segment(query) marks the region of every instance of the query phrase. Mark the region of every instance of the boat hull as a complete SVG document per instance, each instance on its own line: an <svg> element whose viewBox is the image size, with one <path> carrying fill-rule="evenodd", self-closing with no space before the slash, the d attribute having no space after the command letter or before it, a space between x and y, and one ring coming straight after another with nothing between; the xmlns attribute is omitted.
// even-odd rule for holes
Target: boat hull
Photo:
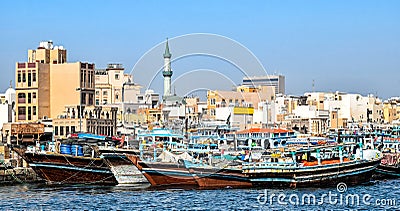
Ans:
<svg viewBox="0 0 400 211"><path fill-rule="evenodd" d="M248 177L241 172L243 171L239 168L235 169L227 169L207 168L203 168L199 167L197 168L189 168L189 171L193 174L196 181L200 187L207 188L224 188L228 187L235 188L241 188L252 187L252 184Z"/></svg>
<svg viewBox="0 0 400 211"><path fill-rule="evenodd" d="M108 185L116 185L118 183L108 165L100 158L94 158L52 153L50 154L30 152L25 152L21 150L16 150L18 154L22 156L24 159L35 172L37 174L51 184L85 184Z"/></svg>
<svg viewBox="0 0 400 211"><path fill-rule="evenodd" d="M288 169L247 169L243 172L248 175L254 187L289 187L293 188L300 187L324 187L335 186L339 183L345 183L348 185L355 185L369 182L373 173L379 164L381 159L376 159L372 161L354 161L323 166L304 167L300 167Z"/></svg>
<svg viewBox="0 0 400 211"><path fill-rule="evenodd" d="M183 164L172 163L160 162L146 162L142 161L136 156L132 156L128 155L128 157L137 168L141 171L148 181L152 186L172 186L170 185L179 186L197 186L197 182L189 171L185 167Z"/></svg>
<svg viewBox="0 0 400 211"><path fill-rule="evenodd" d="M108 166L110 166L113 173L119 185L127 185L144 183L148 183L147 179L144 176L138 169L135 165L132 165L132 163L124 153L126 152L108 152L106 153L102 153L104 159Z"/></svg>
<svg viewBox="0 0 400 211"><path fill-rule="evenodd" d="M186 185L190 185L197 186L197 182L191 173L182 165L177 164L173 163L158 163L138 162L142 167L142 172L144 176L148 179L152 186L160 186L173 185L177 186Z"/></svg>
<svg viewBox="0 0 400 211"><path fill-rule="evenodd" d="M400 176L400 158L399 153L384 153L384 156L381 163L377 168L375 173L374 176L375 179L386 179L399 178Z"/></svg>
<svg viewBox="0 0 400 211"><path fill-rule="evenodd" d="M380 164L376 169L375 174L374 173L375 178L380 179L384 179L399 178L400 176L400 167L394 166L392 166Z"/></svg>

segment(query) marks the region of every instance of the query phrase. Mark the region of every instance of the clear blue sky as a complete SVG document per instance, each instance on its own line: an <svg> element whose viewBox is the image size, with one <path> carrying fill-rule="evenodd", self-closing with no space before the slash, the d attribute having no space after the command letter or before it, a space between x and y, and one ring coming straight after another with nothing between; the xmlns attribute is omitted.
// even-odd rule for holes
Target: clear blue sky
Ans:
<svg viewBox="0 0 400 211"><path fill-rule="evenodd" d="M53 40L55 44L63 45L68 51L68 60L72 62L77 61L87 61L95 63L98 68L105 67L108 62L122 62L128 73L140 57L148 50L168 37L173 37L185 34L202 32L218 34L229 37L243 44L255 54L269 72L277 72L286 75L286 93L291 94L301 94L312 89L312 80L315 80L315 91L340 91L365 94L372 93L384 98L400 95L400 1L339 0L331 1L287 1L283 0L269 1L132 1L52 1L43 0L39 1L2 1L0 8L0 72L0 93L7 88L10 80L14 80L15 62L27 60L27 50L36 48L39 42L45 40ZM218 69L218 64L210 60L213 69ZM177 64L175 68L195 68ZM235 82L239 83L241 78L236 78Z"/></svg>

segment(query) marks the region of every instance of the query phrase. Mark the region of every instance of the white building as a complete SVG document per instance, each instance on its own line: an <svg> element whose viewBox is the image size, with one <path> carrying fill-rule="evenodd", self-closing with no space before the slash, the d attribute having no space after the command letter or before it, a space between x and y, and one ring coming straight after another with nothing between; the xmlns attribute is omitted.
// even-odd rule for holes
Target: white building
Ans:
<svg viewBox="0 0 400 211"><path fill-rule="evenodd" d="M4 94L0 94L0 129L2 128L4 123L16 122L15 121L15 109L16 97L16 93L15 89L12 88L10 83L10 86L6 91ZM1 132L3 130L0 130L0 134Z"/></svg>
<svg viewBox="0 0 400 211"><path fill-rule="evenodd" d="M281 75L266 75L264 76L246 76L243 78L242 85L258 87L256 86L271 86L275 87L275 94L285 94L285 76Z"/></svg>
<svg viewBox="0 0 400 211"><path fill-rule="evenodd" d="M349 122L360 122L381 123L384 121L383 114L383 105L381 100L373 95L363 96L359 94L353 94L336 92L334 93L324 93L324 102L323 104L324 110L329 110L330 112L337 111L339 119Z"/></svg>

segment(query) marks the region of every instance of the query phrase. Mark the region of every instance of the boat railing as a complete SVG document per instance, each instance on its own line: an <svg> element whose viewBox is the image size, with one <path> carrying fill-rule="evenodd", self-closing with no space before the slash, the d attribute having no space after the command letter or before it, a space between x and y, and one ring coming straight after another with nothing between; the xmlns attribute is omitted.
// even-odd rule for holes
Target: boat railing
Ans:
<svg viewBox="0 0 400 211"><path fill-rule="evenodd" d="M294 162L250 162L248 163L244 163L242 164L242 168L243 170L250 169L267 169L276 168L283 169L294 168L298 167L298 163Z"/></svg>

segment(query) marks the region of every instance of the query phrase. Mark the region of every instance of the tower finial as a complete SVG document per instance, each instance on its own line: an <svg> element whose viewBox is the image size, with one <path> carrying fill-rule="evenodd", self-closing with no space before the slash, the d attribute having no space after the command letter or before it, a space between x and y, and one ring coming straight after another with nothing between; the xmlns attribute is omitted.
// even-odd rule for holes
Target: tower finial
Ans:
<svg viewBox="0 0 400 211"><path fill-rule="evenodd" d="M172 55L169 50L168 37L166 40L166 46L164 56L164 58L171 58Z"/></svg>
<svg viewBox="0 0 400 211"><path fill-rule="evenodd" d="M9 88L12 88L12 80L10 80L10 84Z"/></svg>

